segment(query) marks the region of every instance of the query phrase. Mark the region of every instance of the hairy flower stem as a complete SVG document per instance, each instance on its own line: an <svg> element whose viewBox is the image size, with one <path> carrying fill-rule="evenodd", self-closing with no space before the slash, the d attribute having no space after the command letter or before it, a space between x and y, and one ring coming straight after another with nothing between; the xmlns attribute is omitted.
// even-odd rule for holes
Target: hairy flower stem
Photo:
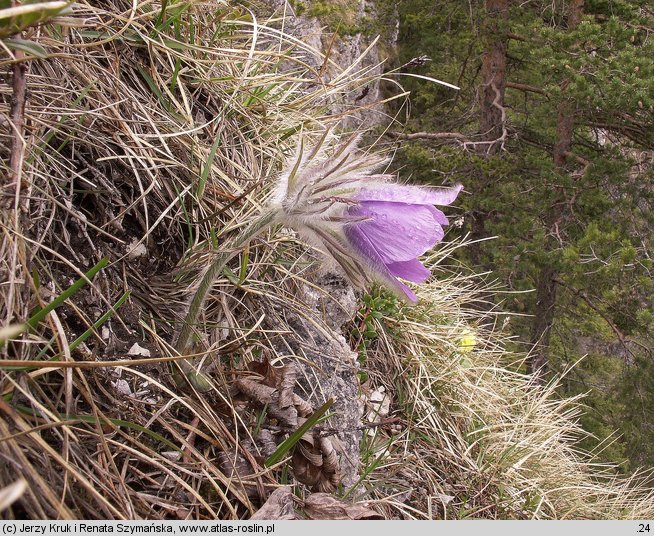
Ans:
<svg viewBox="0 0 654 536"><path fill-rule="evenodd" d="M206 270L191 301L185 318L175 344L176 350L182 355L186 352L200 312L208 294L217 278L222 272L226 265L240 250L251 239L272 225L276 216L276 210L270 210L265 212L244 229L239 236L235 238L226 252L219 254ZM197 371L190 360L183 360L178 362L179 367L183 373L184 377L174 371L173 376L178 385L184 384L184 378L198 391L205 392L211 389L211 385L207 378Z"/></svg>

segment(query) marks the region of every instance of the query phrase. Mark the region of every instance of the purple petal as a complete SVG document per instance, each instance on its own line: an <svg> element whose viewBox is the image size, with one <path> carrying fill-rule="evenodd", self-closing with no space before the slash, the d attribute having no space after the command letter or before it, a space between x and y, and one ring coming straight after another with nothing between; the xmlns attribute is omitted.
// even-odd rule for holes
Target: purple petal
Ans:
<svg viewBox="0 0 654 536"><path fill-rule="evenodd" d="M418 299L415 293L407 286L400 282L396 280L398 285L402 291L409 301L413 302L411 303L415 303L419 300Z"/></svg>
<svg viewBox="0 0 654 536"><path fill-rule="evenodd" d="M373 187L363 187L355 196L358 201L381 201L411 204L438 205L449 205L454 201L464 186L458 185L452 188L426 188L408 185L399 185L390 183L388 184L383 184Z"/></svg>
<svg viewBox="0 0 654 536"><path fill-rule="evenodd" d="M434 218L440 225L444 226L449 224L449 222L446 216L445 216L443 212L436 208L431 206L429 206L429 208Z"/></svg>
<svg viewBox="0 0 654 536"><path fill-rule="evenodd" d="M361 230L358 225L345 226L344 232L350 243L366 262L366 263L377 275L380 278L397 292L398 291L405 295L411 302L417 302L417 297L409 287L397 280L383 261L376 249L367 236Z"/></svg>
<svg viewBox="0 0 654 536"><path fill-rule="evenodd" d="M431 206L378 201L365 201L357 205L348 208L348 216L370 218L346 227L355 228L368 239L383 262L387 264L402 261L410 261L434 246L444 235L442 227L434 217Z"/></svg>
<svg viewBox="0 0 654 536"><path fill-rule="evenodd" d="M412 259L414 260L391 263L387 265L390 272L395 276L417 283L422 283L430 277L431 273L421 262L416 259Z"/></svg>

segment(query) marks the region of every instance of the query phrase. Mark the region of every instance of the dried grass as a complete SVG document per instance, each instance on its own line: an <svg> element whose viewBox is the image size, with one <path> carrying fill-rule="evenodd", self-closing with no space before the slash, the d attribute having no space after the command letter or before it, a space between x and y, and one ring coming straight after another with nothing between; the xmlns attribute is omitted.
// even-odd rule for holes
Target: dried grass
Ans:
<svg viewBox="0 0 654 536"><path fill-rule="evenodd" d="M470 306L493 290L478 288L477 279L454 274L420 287L420 306L402 309L394 318L384 318L376 331L385 334L377 342L369 367L382 372L373 379L384 384L392 402L391 406L402 419L400 428L380 429L369 447L377 464L367 483L390 518L399 515L409 518L572 519L649 519L654 513L654 494L647 485L649 474L643 473L627 478L617 476L615 467L594 463L592 453L581 452L575 446L585 434L577 420L583 408L579 399L561 399L556 392L556 382L543 387L520 371L525 355L513 355L505 350L507 338L492 311L484 315ZM460 344L474 332L475 348ZM431 258L433 263L444 262L443 252Z"/></svg>
<svg viewBox="0 0 654 536"><path fill-rule="evenodd" d="M170 343L199 268L265 203L271 181L299 131L315 131L355 116L360 105L352 98L377 77L374 64L362 60L344 68L285 32L280 18L258 19L244 7L214 0L169 4L164 13L157 2L78 1L72 17L29 34L49 51L49 59L30 61L22 185L1 212L0 263L0 323L5 327L25 321L106 257L111 263L35 327L0 348L4 365L0 370L0 486L6 518L248 519L272 490L288 479L286 462L269 470L262 465L264 454L252 437L266 415L233 393L233 380L256 361L284 362L278 341L295 337L291 325L263 323L262 310L292 311L327 332L298 296L317 269L313 253L283 232L257 240L231 264L207 304L195 351L215 384L212 392L204 395L175 388L166 361L176 358ZM602 476L573 447L575 405L558 401L517 373L508 372L500 334L489 333L464 368L455 351L457 333L479 318L462 307L477 292L466 279L456 278L424 287L422 305L385 320L403 334L381 338L368 366L373 380L393 392L403 428L390 434L379 427L375 443L392 440L387 456L362 481L387 517L651 517L653 508L646 490ZM5 173L12 131L7 127L12 88L0 84L0 153ZM0 61L5 70L15 61L4 51ZM30 362L30 367L7 367L8 360ZM128 364L134 352L154 356Z"/></svg>
<svg viewBox="0 0 654 536"><path fill-rule="evenodd" d="M0 383L5 399L0 446L3 459L0 480L4 485L23 475L32 484L7 515L46 518L247 518L276 483L266 469L250 477L255 494L224 467L224 453L248 457L241 444L250 432L234 412L224 387L206 397L176 391L163 359L171 355L170 340L196 271L229 234L260 209L294 132L330 126L355 111L346 95L370 82L372 66L353 66L345 73L328 58L280 30L280 19L260 21L249 10L222 2L169 3L165 13L157 2L79 2L66 26L52 25L33 35L49 52L50 59L31 62L27 82L29 90L22 188L11 211L3 212L0 310L3 326L18 322L54 298L105 256L111 264L35 329L2 349L3 357L16 360L123 361L135 342L156 357L147 365L99 369L47 367L14 372L3 369ZM242 347L259 324L255 319L262 314L240 297L233 303L234 286L222 279L206 315L215 324L206 347L197 349L208 361ZM255 279L278 254L265 241L251 246L247 276ZM71 353L69 346L128 291L130 300ZM7 119L12 88L2 85L1 118ZM5 127L1 145L5 162L11 134ZM269 277L273 297L285 291ZM13 60L6 56L0 60L6 68Z"/></svg>

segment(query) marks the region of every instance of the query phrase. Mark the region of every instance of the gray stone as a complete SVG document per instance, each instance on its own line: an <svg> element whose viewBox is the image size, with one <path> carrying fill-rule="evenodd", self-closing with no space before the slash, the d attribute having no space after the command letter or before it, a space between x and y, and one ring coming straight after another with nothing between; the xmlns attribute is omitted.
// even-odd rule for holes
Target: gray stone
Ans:
<svg viewBox="0 0 654 536"><path fill-rule="evenodd" d="M358 481L360 460L361 422L362 416L358 393L359 387L357 354L349 346L341 331L342 326L353 318L357 308L357 302L354 291L340 275L326 273L315 282L315 286L305 285L300 292L300 298L307 308L301 312L273 305L269 311L269 326L275 330L291 332L287 335L280 335L272 340L278 355L297 356L295 360L298 372L296 392L316 408L333 396L335 402L330 411L335 414L324 424L324 435L337 439L335 446L340 456L341 482L347 489Z"/></svg>

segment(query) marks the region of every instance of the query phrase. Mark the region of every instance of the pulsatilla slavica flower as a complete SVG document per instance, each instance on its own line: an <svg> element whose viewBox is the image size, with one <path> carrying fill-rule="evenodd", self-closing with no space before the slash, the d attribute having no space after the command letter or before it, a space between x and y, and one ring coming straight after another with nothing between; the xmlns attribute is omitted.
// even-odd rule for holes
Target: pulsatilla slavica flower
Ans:
<svg viewBox="0 0 654 536"><path fill-rule="evenodd" d="M204 272L193 295L175 344L177 351L182 355L187 351L201 308L214 282L226 265L250 239L276 223L296 229L303 239L322 250L341 267L353 285L362 289L375 280L385 284L413 303L418 299L411 289L396 278L419 283L427 279L431 273L416 259L443 238L443 226L447 224L447 217L433 205L448 205L454 201L462 187L434 189L395 184L391 175L375 173L387 160L382 156L357 150L357 136L340 146L329 150L328 130L316 145L306 151L301 143L296 155L280 175L278 187L270 207L245 227L232 243L232 247L219 254ZM201 392L211 388L210 382L186 358L178 363L185 379Z"/></svg>
<svg viewBox="0 0 654 536"><path fill-rule="evenodd" d="M357 138L352 138L339 147L331 151L323 149L327 133L320 142L308 151L301 146L281 176L273 204L277 221L296 230L303 239L322 250L338 263L354 286L361 288L376 280L395 290L397 294L413 302L418 301L414 292L397 278L419 283L424 282L431 273L417 258L431 248L444 237L443 227L449 222L443 213L433 205L450 205L462 189L461 185L451 188L427 188L394 183L392 175L373 173L387 161L383 156L357 151Z"/></svg>

